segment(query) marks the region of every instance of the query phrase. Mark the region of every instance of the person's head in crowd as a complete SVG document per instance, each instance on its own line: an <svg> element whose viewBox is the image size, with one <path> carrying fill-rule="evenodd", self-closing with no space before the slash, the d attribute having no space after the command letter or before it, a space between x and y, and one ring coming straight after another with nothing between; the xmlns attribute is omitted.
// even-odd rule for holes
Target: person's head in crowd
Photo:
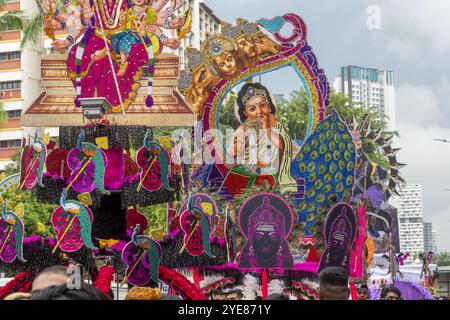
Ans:
<svg viewBox="0 0 450 320"><path fill-rule="evenodd" d="M381 294L381 300L401 300L401 291L398 289L392 286L390 286L382 289Z"/></svg>
<svg viewBox="0 0 450 320"><path fill-rule="evenodd" d="M97 289L91 285L81 282L78 288L71 288L66 284L61 285L57 286L53 285L39 290L33 290L31 297L31 300L110 300L110 298Z"/></svg>
<svg viewBox="0 0 450 320"><path fill-rule="evenodd" d="M227 295L222 289L218 289L217 292L216 290L212 296L212 300L227 300Z"/></svg>
<svg viewBox="0 0 450 320"><path fill-rule="evenodd" d="M4 300L30 300L31 296L31 294L30 293L26 293L16 292L17 293L13 293L5 297Z"/></svg>
<svg viewBox="0 0 450 320"><path fill-rule="evenodd" d="M362 284L358 289L358 299L361 300L369 300L370 297L369 290L366 284Z"/></svg>
<svg viewBox="0 0 450 320"><path fill-rule="evenodd" d="M226 300L242 300L243 296L243 293L241 289L232 289L234 290L229 290L226 294Z"/></svg>
<svg viewBox="0 0 450 320"><path fill-rule="evenodd" d="M320 300L348 300L349 296L349 290L348 286L349 278L348 272L342 268L338 267L328 267L319 272L319 286Z"/></svg>
<svg viewBox="0 0 450 320"><path fill-rule="evenodd" d="M267 300L290 300L288 296L280 293L274 293L269 295L268 295L266 299Z"/></svg>
<svg viewBox="0 0 450 320"><path fill-rule="evenodd" d="M37 291L41 291L52 286L63 286L68 284L69 276L65 267L61 266L52 266L40 272L35 278L32 284L32 292Z"/></svg>

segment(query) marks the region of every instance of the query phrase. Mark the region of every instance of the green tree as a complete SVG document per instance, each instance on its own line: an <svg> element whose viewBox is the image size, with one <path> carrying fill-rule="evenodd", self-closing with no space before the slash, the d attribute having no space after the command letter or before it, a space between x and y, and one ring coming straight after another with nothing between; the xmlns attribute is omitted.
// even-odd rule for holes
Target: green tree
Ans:
<svg viewBox="0 0 450 320"><path fill-rule="evenodd" d="M0 32L14 30L24 30L27 24L28 19L24 11L20 10L12 10L0 14ZM6 4L5 0L0 0L0 12L4 8Z"/></svg>
<svg viewBox="0 0 450 320"><path fill-rule="evenodd" d="M29 191L21 191L16 189L16 186L13 186L0 197L1 204L5 199L8 203L8 210L13 211L16 205L22 203L24 204L25 212L23 219L25 227L25 233L27 236L32 235L39 235L42 237L49 237L54 236L50 220L51 215L56 206L53 205L43 204L37 201L37 200L33 193ZM0 174L0 181L8 175Z"/></svg>
<svg viewBox="0 0 450 320"><path fill-rule="evenodd" d="M39 40L43 30L44 24L43 14L39 13L30 17L27 22L23 31L23 35L21 45L23 47L30 42L34 44ZM57 10L64 13L68 11L61 0L54 0L53 2L55 5ZM70 0L74 6L78 6L77 2L74 0Z"/></svg>
<svg viewBox="0 0 450 320"><path fill-rule="evenodd" d="M450 252L441 252L439 253L433 257L432 263L437 264L438 268L440 266L450 266Z"/></svg>
<svg viewBox="0 0 450 320"><path fill-rule="evenodd" d="M30 18L25 27L23 30L23 35L21 43L21 48L23 48L26 44L31 42L33 44L37 43L39 40L43 30L43 18L41 14L36 14Z"/></svg>

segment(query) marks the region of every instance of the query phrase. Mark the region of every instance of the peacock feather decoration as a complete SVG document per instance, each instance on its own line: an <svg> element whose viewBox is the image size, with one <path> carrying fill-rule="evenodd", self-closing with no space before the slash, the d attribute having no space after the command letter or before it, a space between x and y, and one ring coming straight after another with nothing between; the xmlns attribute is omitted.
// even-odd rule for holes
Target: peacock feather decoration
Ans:
<svg viewBox="0 0 450 320"><path fill-rule="evenodd" d="M140 226L138 223L133 230L133 233L131 239L136 246L145 250L149 258L150 270L151 279L158 283L159 280L159 275L160 255L160 251L159 244L154 240L147 236L139 235L140 231Z"/></svg>
<svg viewBox="0 0 450 320"><path fill-rule="evenodd" d="M320 218L324 218L330 208L336 203L350 199L354 180L356 160L356 150L351 133L346 124L336 110L332 110L330 115L320 122L312 133L305 140L292 165L291 175L297 180L305 180L305 195L303 199L296 199L292 201L298 212L300 222L306 223L305 236L313 236L319 230Z"/></svg>

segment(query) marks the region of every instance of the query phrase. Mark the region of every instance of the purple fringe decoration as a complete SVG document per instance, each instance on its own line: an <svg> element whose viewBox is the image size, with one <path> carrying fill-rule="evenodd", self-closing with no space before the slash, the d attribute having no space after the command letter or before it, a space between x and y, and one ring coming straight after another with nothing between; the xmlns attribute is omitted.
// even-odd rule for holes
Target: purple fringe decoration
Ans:
<svg viewBox="0 0 450 320"><path fill-rule="evenodd" d="M404 281L394 280L394 286L402 292L402 298L405 300L423 300L421 299L430 300L435 300L433 296L431 295L429 291L424 288L417 283Z"/></svg>
<svg viewBox="0 0 450 320"><path fill-rule="evenodd" d="M149 94L146 98L145 102L146 106L146 107L150 108L153 107L154 103L154 100L152 96L150 95Z"/></svg>
<svg viewBox="0 0 450 320"><path fill-rule="evenodd" d="M369 299L372 300L379 300L381 299L380 294L381 294L381 290L375 285L371 285L370 287L369 285Z"/></svg>

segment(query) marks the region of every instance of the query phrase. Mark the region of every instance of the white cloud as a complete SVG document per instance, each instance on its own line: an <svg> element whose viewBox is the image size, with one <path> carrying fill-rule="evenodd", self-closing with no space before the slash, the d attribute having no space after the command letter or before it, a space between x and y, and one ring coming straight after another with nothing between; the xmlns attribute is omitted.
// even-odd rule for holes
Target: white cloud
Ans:
<svg viewBox="0 0 450 320"><path fill-rule="evenodd" d="M420 54L420 50L419 46L417 42L405 39L390 38L387 42L385 49L387 53L391 54L395 57L404 61L404 62L408 61L420 62L420 64L424 63L423 58Z"/></svg>
<svg viewBox="0 0 450 320"><path fill-rule="evenodd" d="M424 85L413 85L406 83L397 87L396 92L397 111L396 114L399 124L414 124L421 125L425 127L433 124L442 117L441 104L439 98L432 89Z"/></svg>
<svg viewBox="0 0 450 320"><path fill-rule="evenodd" d="M450 144L433 141L437 138L445 138L450 139L450 128L438 124L440 120L445 119L446 99L445 93L449 90L446 86L447 80L440 80L437 85L430 87L423 85L416 86L409 84L400 85L397 90L397 126L400 136L395 142L395 146L403 148L398 155L399 161L408 165L402 171L402 176L410 183L418 183L422 185L423 191L423 208L424 220L432 222L437 232L439 250L450 250L450 204L450 192L443 190L450 187L450 172L448 168L450 164Z"/></svg>
<svg viewBox="0 0 450 320"><path fill-rule="evenodd" d="M429 49L435 54L441 54L450 53L450 33L447 31L450 30L450 19L447 18L450 11L450 1L446 0L433 0L432 2L420 0L388 0L383 7L383 15L388 26L396 30L396 33L401 34L407 39L411 39L419 44L425 52Z"/></svg>

